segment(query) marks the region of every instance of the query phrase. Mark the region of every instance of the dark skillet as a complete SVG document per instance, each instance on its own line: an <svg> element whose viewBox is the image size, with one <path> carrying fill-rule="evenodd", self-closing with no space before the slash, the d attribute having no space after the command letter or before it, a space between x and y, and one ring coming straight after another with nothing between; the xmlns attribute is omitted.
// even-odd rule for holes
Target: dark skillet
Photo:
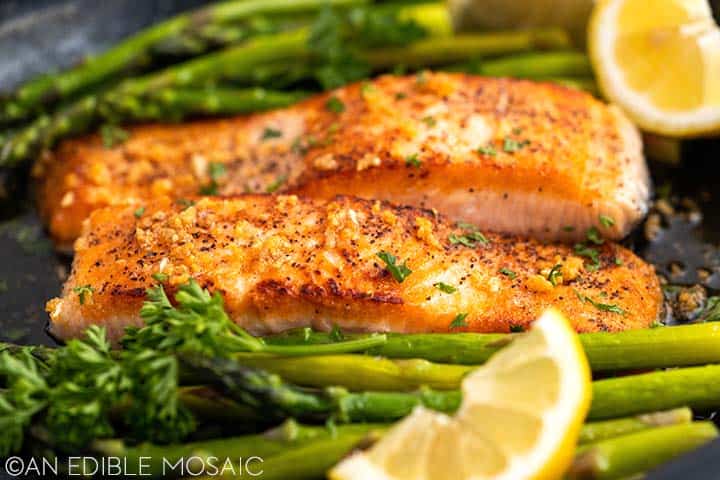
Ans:
<svg viewBox="0 0 720 480"><path fill-rule="evenodd" d="M0 0L0 90L7 90L22 79L51 69L69 66L83 55L104 49L124 36L171 14L204 3L200 0L115 0L111 2L98 2L94 0ZM703 283L714 294L720 289L720 140L697 140L683 144L681 165L674 166L651 161L651 168L656 187L669 186L673 199L689 198L699 206L703 221L688 215L678 215L665 222L655 241L647 242L640 228L628 241L642 256L656 265L661 274L672 277L673 283L690 285L698 282L698 268L711 273ZM24 179L16 177L7 183L15 190L13 203L0 205L0 340L31 344L54 344L45 332L46 318L43 302L59 293L62 278L68 270L68 259L55 255L37 217ZM671 463L646 478L653 480L690 479L717 480L720 476L720 439L703 448ZM720 12L720 0L712 0L716 15ZM0 467L0 479L5 477Z"/></svg>

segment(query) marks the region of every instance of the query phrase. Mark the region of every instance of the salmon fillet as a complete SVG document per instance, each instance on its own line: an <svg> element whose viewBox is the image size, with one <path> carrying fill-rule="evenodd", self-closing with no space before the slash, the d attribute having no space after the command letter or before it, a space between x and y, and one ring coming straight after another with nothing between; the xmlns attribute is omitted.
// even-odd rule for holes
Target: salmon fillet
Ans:
<svg viewBox="0 0 720 480"><path fill-rule="evenodd" d="M594 267L564 244L548 245L506 234L481 233L468 224L457 225L431 211L345 197L329 201L299 198L292 195L245 195L232 198L204 197L188 207L164 198L148 204L141 214L132 206L111 207L94 211L77 243L72 274L66 283L62 297L48 302L52 332L62 338L78 337L89 324L105 324L111 337L117 339L128 325L140 325L139 311L147 288L157 282L151 276L159 271L167 275L166 287L171 291L192 277L209 290L223 294L230 318L253 333L262 334L306 326L328 331L334 324L347 331L438 332L458 331L507 332L514 326L525 327L550 305L566 313L578 331L611 331L648 327L658 318L662 303L660 288L652 267L621 246L608 241L597 248L598 262ZM404 278L396 278L388 264L411 270Z"/></svg>
<svg viewBox="0 0 720 480"><path fill-rule="evenodd" d="M372 82L351 85L310 99L290 108L248 116L175 125L152 125L129 128L130 138L121 145L106 149L98 135L66 141L38 164L40 209L56 242L67 247L80 234L82 222L94 209L108 205L144 202L156 195L193 196L201 192L232 195L241 193L279 191L326 199L345 194L435 209L451 217L473 222L483 229L567 241L582 239L590 226L598 226L607 238L621 239L646 212L649 193L649 180L637 130L617 108L607 105L582 92L547 83L443 73L426 73L416 76L383 76ZM601 214L615 221L600 225Z"/></svg>

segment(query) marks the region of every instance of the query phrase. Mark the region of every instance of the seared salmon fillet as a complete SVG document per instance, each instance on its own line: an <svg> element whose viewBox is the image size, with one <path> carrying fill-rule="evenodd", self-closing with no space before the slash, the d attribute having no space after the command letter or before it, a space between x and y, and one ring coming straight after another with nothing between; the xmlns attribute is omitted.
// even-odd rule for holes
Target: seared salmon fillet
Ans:
<svg viewBox="0 0 720 480"><path fill-rule="evenodd" d="M253 333L262 334L304 326L329 331L335 324L347 331L436 332L462 331L507 332L513 327L525 327L550 305L561 309L579 331L611 331L648 327L658 318L663 303L660 288L652 267L621 246L608 241L596 248L597 262L579 256L565 244L549 245L507 234L482 233L466 223L458 225L428 210L344 197L328 201L285 195L245 195L232 198L202 197L193 204L157 199L140 212L133 206L119 206L93 211L77 244L73 270L61 297L48 302L52 332L62 338L78 337L89 324L105 324L111 337L117 339L128 325L140 325L139 311L147 288L156 283L152 275L162 271L169 292L192 278L208 289L223 295L230 318Z"/></svg>
<svg viewBox="0 0 720 480"><path fill-rule="evenodd" d="M212 193L224 195L278 191L328 199L345 194L435 209L441 213L477 224L483 229L532 236L544 239L580 240L590 226L598 226L607 238L622 238L646 212L650 186L638 131L622 113L587 94L553 84L445 73L425 73L415 76L385 76L371 82L354 84L313 98L286 109L223 120L202 121L180 125L152 125L130 128L128 141L108 149L97 135L67 141L38 163L40 209L56 242L67 246L80 234L82 221L96 208L115 204L142 203L161 193L181 197ZM613 220L600 226L601 214Z"/></svg>

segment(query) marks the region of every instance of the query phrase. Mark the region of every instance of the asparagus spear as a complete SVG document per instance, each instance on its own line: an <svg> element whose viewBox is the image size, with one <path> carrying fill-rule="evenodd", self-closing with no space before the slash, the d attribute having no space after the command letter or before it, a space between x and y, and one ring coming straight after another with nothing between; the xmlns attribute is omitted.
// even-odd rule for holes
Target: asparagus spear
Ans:
<svg viewBox="0 0 720 480"><path fill-rule="evenodd" d="M262 463L263 474L261 478L265 480L285 480L291 478L295 480L306 480L323 478L326 472L354 448L377 440L382 435L383 430L377 429L362 433L348 433L342 432L331 438L323 438L310 441L307 445L271 456Z"/></svg>
<svg viewBox="0 0 720 480"><path fill-rule="evenodd" d="M657 427L691 423L693 417L690 408L684 407L671 410L643 414L629 417L586 423L582 428L579 439L580 444L593 443Z"/></svg>
<svg viewBox="0 0 720 480"><path fill-rule="evenodd" d="M261 88L235 89L225 88L196 89L190 88L173 88L147 95L142 97L127 110L120 114L122 118L138 121L154 120L165 121L179 121L192 116L223 115L241 114L289 106L304 98L307 94L303 92L288 92L268 90ZM107 115L107 120L113 120L119 112L112 112Z"/></svg>
<svg viewBox="0 0 720 480"><path fill-rule="evenodd" d="M289 448L300 448L309 441L330 439L344 436L348 434L359 434L373 432L381 432L388 428L388 424L362 424L340 425L331 430L326 427L298 424L295 420L289 419L279 426L261 434L194 442L178 445L163 446L144 443L130 447L121 439L107 439L95 440L89 448L93 453L106 456L120 456L128 459L128 464L137 465L140 457L150 457L152 462L150 467L153 474L158 474L162 465L159 459L164 458L174 464L180 457L201 456L206 457L214 456L219 459L258 456L265 458L285 451ZM684 408L675 410L613 420L587 423L582 428L580 436L580 444L596 443L600 441L662 426L688 424L692 417L689 409ZM206 412L219 421L247 420L244 414L237 416L240 407L229 400L216 396L224 401L216 412ZM188 397L184 394L183 401Z"/></svg>
<svg viewBox="0 0 720 480"><path fill-rule="evenodd" d="M388 426L368 424L339 425L332 430L322 426L301 425L293 420L288 420L282 424L264 433L227 438L223 438L171 445L157 445L146 443L130 446L122 439L109 439L95 440L88 449L96 455L102 456L123 457L128 466L127 474L139 474L138 468L142 457L148 459L142 463L148 467L143 470L144 475L160 477L179 472L170 470L169 466L190 458L220 466L228 459L235 462L240 458L245 459L255 456L264 459L278 455L284 456L291 452L300 451L320 441L338 441L347 447L346 452L355 443L372 432L382 432ZM350 445L342 439L354 439Z"/></svg>
<svg viewBox="0 0 720 480"><path fill-rule="evenodd" d="M712 422L696 422L687 424L655 428L591 444L581 447L572 465L567 474L568 478L577 480L590 479L594 480L617 479L647 471L675 457L700 446L717 437L717 429Z"/></svg>
<svg viewBox="0 0 720 480"><path fill-rule="evenodd" d="M278 421L290 417L311 422L325 421L329 419L335 419L345 422L384 422L398 419L406 415L417 405L423 405L439 411L452 412L459 406L461 396L459 391L440 392L428 389L405 393L397 392L374 392L352 393L343 388L333 387L322 390L318 389L302 388L284 381L277 375L242 365L232 359L212 358L190 355L181 355L180 360L181 367L197 378L202 378L209 384L240 404L252 408L261 409L268 421Z"/></svg>
<svg viewBox="0 0 720 480"><path fill-rule="evenodd" d="M36 113L43 107L49 106L102 82L127 76L147 69L153 62L153 53L167 51L169 45L174 45L174 54L196 54L205 52L223 41L233 42L246 37L253 29L253 22L248 22L246 28L236 29L234 34L221 38L214 27L230 23L235 23L252 20L259 15L295 15L316 11L327 5L350 6L366 4L366 0L236 0L223 3L180 15L155 25L127 39L99 56L90 59L80 66L66 72L39 77L25 84L11 94L0 110L0 124L25 119ZM189 44L190 48L184 51L176 46Z"/></svg>
<svg viewBox="0 0 720 480"><path fill-rule="evenodd" d="M548 52L534 52L511 55L505 57L480 61L474 69L474 73L491 76L510 76L522 78L540 78L556 76L563 77L581 77L592 78L593 72L588 58L584 53L571 51L550 51Z"/></svg>
<svg viewBox="0 0 720 480"><path fill-rule="evenodd" d="M688 406L695 410L705 410L720 407L720 365L709 365L709 366L681 368L593 381L593 399L588 419L605 419L684 406Z"/></svg>
<svg viewBox="0 0 720 480"><path fill-rule="evenodd" d="M276 108L291 105L306 95L302 92L292 93L265 90L260 88L246 89L212 89L208 90L183 88L167 89L145 97L128 97L122 104L112 105L100 103L101 99L94 96L86 97L57 112L52 116L42 115L31 124L6 141L0 153L0 164L12 166L38 155L42 149L51 148L62 138L91 131L97 123L106 122L112 124L146 121L178 121L191 116L222 114L239 114Z"/></svg>
<svg viewBox="0 0 720 480"><path fill-rule="evenodd" d="M720 323L708 323L609 333L605 332L579 334L593 371L612 371L698 365L720 362ZM515 334L484 334L466 333L444 334L394 334L390 333L386 343L366 353L392 358L420 358L435 362L458 364L482 364L495 352L513 340ZM334 342L330 335L308 329L299 329L274 336L265 337L265 341L270 344L300 344L315 345ZM355 338L354 334L346 334L346 338Z"/></svg>
<svg viewBox="0 0 720 480"><path fill-rule="evenodd" d="M692 419L692 412L687 406L676 409L642 414L628 417L589 422L583 425L578 442L584 444L595 442L656 427L690 423ZM262 413L241 405L208 387L183 387L180 392L181 402L187 407L199 418L205 421L238 422L253 422L262 423Z"/></svg>
<svg viewBox="0 0 720 480"><path fill-rule="evenodd" d="M34 157L44 148L50 148L62 138L91 130L92 125L100 120L117 124L150 119L163 119L167 114L162 105L143 102L149 96L162 95L164 90L181 87L203 87L229 80L241 85L252 84L257 78L257 69L279 62L302 67L298 72L307 72L303 66L315 52L310 43L313 33L310 28L299 28L294 30L254 38L242 44L197 58L142 77L127 79L104 93L94 93L75 101L51 116L42 116L5 142L0 153L0 166L15 166ZM404 7L394 12L398 18L411 19L422 27L431 25L444 17L445 27L428 28L430 32L449 31L449 18L444 6L437 4Z"/></svg>
<svg viewBox="0 0 720 480"><path fill-rule="evenodd" d="M419 359L394 360L378 357L355 355L337 355L288 358L251 354L238 354L233 357L243 365L263 369L279 375L285 380L302 385L322 387L330 385L341 385L356 391L371 390L388 391L397 390L401 391L410 390L423 386L444 390L458 388L463 377L475 367L469 366L438 364Z"/></svg>
<svg viewBox="0 0 720 480"><path fill-rule="evenodd" d="M420 405L447 413L453 412L460 404L461 396L458 390L440 391L424 388L414 392L380 391L353 393L343 388L305 389L284 382L279 376L239 364L231 359L186 358L182 363L183 368L195 372L230 397L252 407L264 405L269 418L283 419L289 416L310 421L321 421L332 417L344 421L357 421L378 422L394 420L407 415L415 406ZM720 364L702 367L692 367L593 381L593 399L588 419L597 420L613 418L686 406L701 410L717 407L720 403ZM353 372L347 372L347 379L342 383L352 385Z"/></svg>
<svg viewBox="0 0 720 480"><path fill-rule="evenodd" d="M566 33L558 29L537 29L533 30L494 32L479 34L461 34L450 37L431 38L419 41L404 47L377 49L363 53L363 57L375 70L388 69L400 65L415 68L427 67L463 61L482 56L498 55L542 49L552 49L569 48L570 42Z"/></svg>

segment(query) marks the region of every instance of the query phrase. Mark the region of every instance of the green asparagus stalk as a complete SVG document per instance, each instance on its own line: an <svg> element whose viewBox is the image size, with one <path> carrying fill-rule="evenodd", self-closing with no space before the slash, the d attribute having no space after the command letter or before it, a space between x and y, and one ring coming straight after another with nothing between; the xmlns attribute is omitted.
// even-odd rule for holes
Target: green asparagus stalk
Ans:
<svg viewBox="0 0 720 480"><path fill-rule="evenodd" d="M693 417L692 412L689 408L685 407L671 410L643 414L629 417L586 423L582 428L579 439L579 444L593 443L657 427L685 424L690 423Z"/></svg>
<svg viewBox="0 0 720 480"><path fill-rule="evenodd" d="M218 359L183 356L181 360L181 375L199 379L205 384L220 389L220 397L195 389L184 389L180 399L193 410L200 412L231 410L232 403L226 405L222 399L225 395L240 405L235 414L244 419L257 419L259 411L266 421L281 420L291 417L313 421L324 421L333 417L343 421L357 421L380 422L396 420L406 415L418 404L450 414L459 406L461 398L458 390L440 391L425 388L412 392L390 391L350 392L343 388L302 388L284 381L279 376L240 363L232 359ZM682 368L593 381L593 399L588 420L598 420L615 418L682 407L704 410L720 407L720 365ZM53 349L46 347L34 347L32 354L51 359ZM340 383L352 385L353 371L345 371L346 379ZM20 348L9 344L0 344L0 350ZM443 374L432 366L433 375ZM402 382L398 388L407 388ZM371 357L358 356L358 360Z"/></svg>
<svg viewBox="0 0 720 480"><path fill-rule="evenodd" d="M291 92L273 91L260 88L240 89L218 88L204 89L174 88L163 90L159 92L142 97L129 110L122 113L120 117L137 121L153 120L166 121L179 121L192 116L223 115L230 115L247 113L289 106L306 97L305 92ZM111 121L119 112L112 112L105 116Z"/></svg>
<svg viewBox="0 0 720 480"><path fill-rule="evenodd" d="M685 406L699 411L720 407L720 365L709 365L709 366L681 368L593 381L593 399L588 419L606 419Z"/></svg>
<svg viewBox="0 0 720 480"><path fill-rule="evenodd" d="M93 441L89 451L99 456L124 457L131 469L127 473L138 473L133 468L139 465L141 456L149 460L147 474L157 477L167 475L167 464L174 465L179 460L194 457L208 465L221 465L227 459L262 457L263 478L317 478L360 443L371 443L390 427L385 424L360 424L342 425L332 428L303 425L290 420L277 427L262 434L249 435L163 446L146 443L130 447L121 439L106 439ZM605 428L611 422L597 422L584 425L580 439L594 438L593 443L581 447L571 471L575 478L617 478L616 473L633 467L643 455L643 439L650 438L649 443L653 448L653 461L661 462L713 437L713 432L703 423L690 424L686 410L675 412L658 412L663 419L641 424L644 436L631 438L641 430L636 423L630 428ZM689 433L690 441L683 439L677 449L668 451L668 439ZM687 429L668 431L667 420ZM636 420L632 418L612 421L617 422ZM621 454L629 448L633 455ZM658 443L664 451L654 450Z"/></svg>
<svg viewBox="0 0 720 480"><path fill-rule="evenodd" d="M340 425L331 430L326 427L301 425L293 420L288 420L279 426L264 433L170 445L156 445L147 443L131 446L121 439L109 439L95 440L88 449L97 456L123 457L128 467L127 474L139 474L140 458L148 459L142 463L148 467L142 471L147 475L160 478L179 471L171 471L167 465L174 465L179 461L193 457L199 462L203 461L208 469L213 464L220 467L228 459L234 462L241 458L259 457L265 459L277 455L286 455L290 452L304 449L321 441L325 442L340 439L343 444L342 439L353 438L355 443L372 432L381 432L388 427L384 425L362 424ZM351 448L352 444L347 447L347 451Z"/></svg>
<svg viewBox="0 0 720 480"><path fill-rule="evenodd" d="M366 432L350 433L342 432L331 438L324 438L310 441L307 445L271 456L262 463L263 476L258 477L264 480L285 480L290 478L300 480L307 480L323 478L328 470L338 463L341 459L355 448L378 440L385 431L381 429L374 429Z"/></svg>
<svg viewBox="0 0 720 480"><path fill-rule="evenodd" d="M404 47L378 49L365 52L362 57L375 69L386 69L401 65L412 68L422 68L459 62L482 56L500 55L542 49L555 49L568 48L570 44L569 38L564 31L557 29L537 29L531 30L496 32L491 32L480 34L460 34L450 37L445 37L425 39Z"/></svg>
<svg viewBox="0 0 720 480"><path fill-rule="evenodd" d="M246 82L251 77L256 67L277 62L303 62L314 53L308 44L312 33L310 28L299 28L293 30L276 34L257 37L241 45L224 49L175 66L170 67L157 73L134 79L126 80L109 96L121 101L124 96L151 92L162 88L193 85L205 85L223 80L231 80L236 83ZM444 5L439 2L427 5L408 6L396 12L400 18L411 19L434 34L445 34L450 31L450 20Z"/></svg>
<svg viewBox="0 0 720 480"><path fill-rule="evenodd" d="M419 359L391 360L386 358L357 355L343 355L313 356L290 358L252 354L238 354L233 357L243 365L263 369L279 375L285 380L301 385L320 387L340 385L355 391L373 390L384 391L403 391L416 389L422 386L427 386L435 389L446 390L458 388L464 376L475 367L469 366L438 364Z"/></svg>
<svg viewBox="0 0 720 480"><path fill-rule="evenodd" d="M408 414L418 404L444 412L453 412L460 404L461 396L458 390L440 391L424 388L414 392L368 392L352 393L343 388L304 389L285 382L278 376L254 368L241 365L231 359L212 359L192 358L182 363L183 368L193 371L232 398L252 407L263 404L269 418L283 419L289 416L305 420L318 421L334 418L343 421L383 422L398 419ZM702 367L692 367L593 381L593 399L588 419L595 420L614 418L687 406L700 411L720 406L720 364ZM352 385L353 372L347 372L348 379L342 383Z"/></svg>
<svg viewBox="0 0 720 480"><path fill-rule="evenodd" d="M699 365L720 362L720 323L708 323L608 333L604 332L580 334L580 338L593 371L613 371ZM453 334L388 334L387 342L381 346L370 350L366 353L392 358L418 358L441 363L476 365L484 363L491 355L511 341L516 334L491 334L457 333ZM326 333L314 332L309 329L300 329L273 336L266 337L265 341L270 344L301 344L314 345L332 343L333 339ZM347 334L346 338L355 338L354 334Z"/></svg>
<svg viewBox="0 0 720 480"><path fill-rule="evenodd" d="M606 480L622 478L647 471L675 457L700 446L717 437L718 431L712 422L697 422L686 424L655 428L591 444L581 447L572 465L567 474L568 478L576 480L590 479L595 480Z"/></svg>
<svg viewBox="0 0 720 480"><path fill-rule="evenodd" d="M692 421L692 411L686 407L676 409L643 414L622 418L590 422L586 423L582 428L579 439L579 443L584 444L603 440L633 433L651 428L688 423ZM251 408L239 404L235 401L222 395L210 388L202 387L183 387L180 392L180 398L183 404L191 410L196 416L204 421L245 422L249 421L262 423L262 415Z"/></svg>
<svg viewBox="0 0 720 480"><path fill-rule="evenodd" d="M203 386L186 386L179 389L179 401L187 408L198 418L206 422L217 422L222 423L229 422L241 422L244 424L263 424L267 423L262 414L255 409L245 405L242 405L227 397L220 394L211 388Z"/></svg>
<svg viewBox="0 0 720 480"><path fill-rule="evenodd" d="M146 97L128 97L124 103L110 106L94 96L90 96L76 102L50 116L43 115L7 141L0 152L0 164L11 166L35 157L44 149L51 148L62 138L91 131L97 124L105 122L112 124L141 122L146 121L178 121L188 117L219 114L239 114L276 108L291 105L306 95L302 93L271 91L259 88L230 90L224 89L197 90L181 89L167 89Z"/></svg>
<svg viewBox="0 0 720 480"><path fill-rule="evenodd" d="M374 392L352 393L343 388L335 387L320 389L303 388L287 382L277 375L241 364L231 359L211 358L183 354L180 358L181 368L196 378L203 378L204 382L220 390L220 392L244 406L261 410L268 421L281 420L291 417L305 421L314 422L336 419L342 422L383 422L395 420L406 415L417 405L423 405L439 411L452 412L460 405L460 391L442 392L424 388L414 392Z"/></svg>
<svg viewBox="0 0 720 480"><path fill-rule="evenodd" d="M127 39L99 56L90 59L80 66L66 72L39 77L25 84L11 94L0 110L0 124L25 119L46 107L68 98L90 87L109 80L125 77L145 70L153 64L153 49L167 51L167 46L187 44L188 37L192 38L189 51L179 52L176 47L173 53L198 54L217 46L218 40L223 41L212 29L224 24L254 20L260 15L270 16L277 15L291 16L316 11L328 5L345 7L366 4L368 0L236 0L206 7L202 9L180 15L155 25ZM245 38L250 32L254 23L249 21L246 29L241 28L224 40L231 42Z"/></svg>
<svg viewBox="0 0 720 480"><path fill-rule="evenodd" d="M282 62L294 66L290 69L295 73L306 72L304 67L295 72L297 65L306 65L314 53L309 44L312 33L310 28L299 28L294 30L256 37L239 45L226 48L142 77L127 79L104 93L93 93L72 103L51 116L42 116L5 142L0 153L0 166L15 166L36 156L42 149L49 148L64 137L89 131L101 120L115 124L130 123L134 121L163 119L168 114L160 104L143 100L154 95L176 97L177 95L162 93L167 89L188 87L201 88L228 81L241 85L252 84L257 78L257 70ZM450 20L443 3L425 5L408 6L394 12L400 17L415 20L418 25L425 27L435 25L427 30L432 34L449 31ZM444 19L445 27L436 26L439 17ZM176 114L170 114L170 118L177 118Z"/></svg>
<svg viewBox="0 0 720 480"><path fill-rule="evenodd" d="M593 72L588 58L584 53L571 51L552 51L548 52L533 52L508 56L495 59L480 61L475 73L491 76L509 76L521 78L570 77L583 77L592 78Z"/></svg>

